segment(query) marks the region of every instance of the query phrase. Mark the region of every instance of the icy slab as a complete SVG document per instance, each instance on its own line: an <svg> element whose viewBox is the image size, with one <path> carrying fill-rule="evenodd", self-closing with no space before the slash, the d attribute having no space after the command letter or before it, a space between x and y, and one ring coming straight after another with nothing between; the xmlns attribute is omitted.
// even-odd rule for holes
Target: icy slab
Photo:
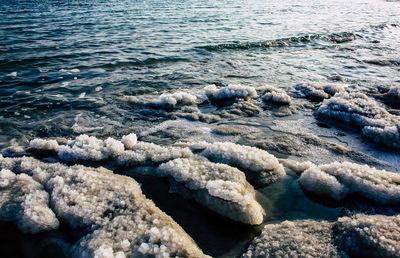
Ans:
<svg viewBox="0 0 400 258"><path fill-rule="evenodd" d="M263 150L253 147L235 144L230 142L215 142L214 144L209 144L201 154L213 162L222 163L238 168L243 171L245 171L249 181L253 183L262 184L269 184L278 180L286 175L283 167L274 156Z"/></svg>
<svg viewBox="0 0 400 258"><path fill-rule="evenodd" d="M321 83L302 83L295 86L296 90L297 90L306 98L312 101L314 101L319 102L332 96L339 92L344 92L346 87L348 87L348 85L343 84Z"/></svg>
<svg viewBox="0 0 400 258"><path fill-rule="evenodd" d="M227 86L222 88L218 88L214 85L209 85L204 88L206 96L211 100L214 101L220 101L226 99L240 99L238 98L246 99L256 97L257 95L256 89L254 87L241 85L235 85L231 84Z"/></svg>
<svg viewBox="0 0 400 258"><path fill-rule="evenodd" d="M290 105L292 100L290 96L286 93L286 91L282 89L269 86L264 86L266 87L259 88L259 90L262 90L262 100L267 103L274 103L284 105Z"/></svg>
<svg viewBox="0 0 400 258"><path fill-rule="evenodd" d="M336 224L335 231L337 233L336 240L340 249L344 250L352 257L400 257L400 215L395 216L373 215L357 214L351 217L341 217Z"/></svg>
<svg viewBox="0 0 400 258"><path fill-rule="evenodd" d="M348 196L355 195L369 199L381 204L400 203L400 174L375 169L366 165L359 165L354 163L344 162L343 163L335 162L330 164L317 166L312 166L305 170L301 175L299 182L304 189L315 194L330 197L336 200L340 200Z"/></svg>
<svg viewBox="0 0 400 258"><path fill-rule="evenodd" d="M137 141L137 136L132 133L122 137L121 141L110 138L103 140L97 138L93 136L83 135L78 136L75 140L71 141L65 145L59 144L55 140L35 139L31 141L29 147L34 150L39 151L51 151L57 154L62 161L71 162L91 161L93 162L116 161L117 165L123 166L140 165L156 165L174 159L182 157L189 157L194 154L187 148L182 148L171 146L164 147L151 143Z"/></svg>
<svg viewBox="0 0 400 258"><path fill-rule="evenodd" d="M331 235L333 223L323 221L305 220L299 221L285 221L279 224L271 224L264 227L260 236L256 237L251 243L249 247L242 257L340 257Z"/></svg>
<svg viewBox="0 0 400 258"><path fill-rule="evenodd" d="M376 101L361 93L340 93L323 102L316 112L316 117L321 120L336 121L361 130L363 135L374 142L393 148L400 149L400 117L391 114L381 107L380 107Z"/></svg>
<svg viewBox="0 0 400 258"><path fill-rule="evenodd" d="M249 117L256 116L263 112L264 111L251 100L239 100L239 101L234 103L234 104L228 106L217 110L213 112L213 114L218 115L223 118Z"/></svg>
<svg viewBox="0 0 400 258"><path fill-rule="evenodd" d="M173 183L172 190L182 194L187 198L191 198L218 213L233 220L252 225L262 224L264 211L255 198L255 192L252 186L246 180L245 174L237 169L224 164L219 164L213 163L203 158L193 158L191 159L176 159L160 165L157 173L162 176L171 176L176 183Z"/></svg>
<svg viewBox="0 0 400 258"><path fill-rule="evenodd" d="M48 206L49 204L49 194L44 189L42 185L26 174L18 174L18 175L7 169L0 169L0 220L15 221L18 227L22 232L34 234L40 232L58 228L59 222L54 213Z"/></svg>
<svg viewBox="0 0 400 258"><path fill-rule="evenodd" d="M6 158L0 157L0 168L9 176L16 175L4 169L9 169L20 175L28 174L34 179L43 184L44 188L49 191L51 206L57 217L67 222L71 227L86 228L88 234L79 240L72 249L72 257L128 257L142 255L150 255L158 257L183 256L203 257L204 255L191 238L168 216L156 207L153 202L147 199L142 193L138 184L131 178L114 174L109 170L102 168L93 168L77 165L68 167L58 163L44 163L29 157L17 158ZM30 201L27 196L23 201Z"/></svg>

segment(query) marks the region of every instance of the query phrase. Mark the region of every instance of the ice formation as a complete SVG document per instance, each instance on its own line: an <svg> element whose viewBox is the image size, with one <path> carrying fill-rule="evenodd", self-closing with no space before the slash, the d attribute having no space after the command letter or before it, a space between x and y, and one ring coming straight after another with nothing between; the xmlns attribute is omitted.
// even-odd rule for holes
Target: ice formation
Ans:
<svg viewBox="0 0 400 258"><path fill-rule="evenodd" d="M114 174L109 170L102 168L91 168L78 165L68 167L58 163L44 163L29 157L17 158L6 158L0 157L0 166L2 178L2 187L12 186L12 179L21 176L25 179L29 174L33 183L29 183L30 188L46 189L49 193L51 206L57 217L68 223L73 228L86 228L87 234L75 243L71 251L73 257L135 257L140 255L145 256L165 257L186 256L203 257L204 255L191 238L172 219L157 208L152 201L148 200L142 193L138 184L131 178ZM35 200L39 205L33 206L40 209L45 202L45 209L50 210L47 202L43 201L42 195L32 191L36 199L29 195L23 196L22 201L28 205L27 212ZM47 225L43 217L35 218L37 223L43 223L35 226L38 230ZM13 209L2 210L2 215L6 214L10 215L14 213ZM21 187L15 184L11 190L20 192ZM2 196L9 193L1 189ZM29 224L29 218L24 218ZM32 215L35 216L36 209Z"/></svg>
<svg viewBox="0 0 400 258"><path fill-rule="evenodd" d="M256 237L251 243L249 247L242 257L340 257L331 235L333 223L323 221L303 220L301 221L285 221L279 224L269 224L264 227L260 236Z"/></svg>
<svg viewBox="0 0 400 258"><path fill-rule="evenodd" d="M245 99L254 97L258 96L255 88L250 86L236 85L231 84L227 86L219 89L214 85L210 85L205 87L204 89L206 94L210 100L214 101L218 101L226 99L230 99L243 98Z"/></svg>
<svg viewBox="0 0 400 258"><path fill-rule="evenodd" d="M32 179L29 175L23 173L18 175L7 169L2 169L0 165L0 220L15 221L21 231L25 233L37 233L43 231L55 229L59 227L59 222L54 213L48 206L49 204L49 196L41 184Z"/></svg>
<svg viewBox="0 0 400 258"><path fill-rule="evenodd" d="M345 251L352 257L400 257L400 215L394 216L357 214L350 217L345 217L339 218L334 229L337 234L336 238L339 248Z"/></svg>
<svg viewBox="0 0 400 258"><path fill-rule="evenodd" d="M301 94L305 96L308 99L319 102L329 98L331 96L335 95L336 93L343 92L347 86L348 85L339 84L323 83L325 84L317 83L302 83L297 85L296 86L296 90L299 90Z"/></svg>
<svg viewBox="0 0 400 258"><path fill-rule="evenodd" d="M223 163L236 167L246 172L246 175L250 182L260 184L270 184L285 176L285 172L282 166L274 156L263 150L253 147L235 144L230 142L215 142L215 143L208 145L204 151L200 154L214 162Z"/></svg>
<svg viewBox="0 0 400 258"><path fill-rule="evenodd" d="M262 100L267 103L270 102L285 105L290 105L291 103L291 97L287 94L285 90L278 88L268 86L264 86L266 87L261 88L263 92L262 93Z"/></svg>
<svg viewBox="0 0 400 258"><path fill-rule="evenodd" d="M377 102L369 98L365 94L359 93L340 93L323 102L316 112L316 117L321 120L338 121L362 130L363 135L374 142L390 147L398 149L400 148L400 117L391 114L377 104Z"/></svg>
<svg viewBox="0 0 400 258"><path fill-rule="evenodd" d="M248 224L255 225L261 224L263 220L264 211L260 205L255 199L255 192L252 186L247 182L244 174L237 169L224 164L219 164L213 163L203 158L192 158L190 159L176 159L160 165L158 173L163 176L171 176L174 180L171 186L172 190L182 194L187 197L191 198L204 205L214 211L233 220Z"/></svg>
<svg viewBox="0 0 400 258"><path fill-rule="evenodd" d="M366 165L359 165L354 163L344 162L343 163L335 162L330 164L317 166L312 166L303 172L299 178L299 182L304 189L315 194L330 197L336 200L340 200L348 196L355 195L369 199L381 204L400 203L400 174L375 169Z"/></svg>

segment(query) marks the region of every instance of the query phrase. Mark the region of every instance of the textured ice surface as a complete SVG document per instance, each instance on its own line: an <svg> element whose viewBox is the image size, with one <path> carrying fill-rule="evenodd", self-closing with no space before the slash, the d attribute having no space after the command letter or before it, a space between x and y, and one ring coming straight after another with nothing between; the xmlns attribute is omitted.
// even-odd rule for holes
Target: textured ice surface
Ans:
<svg viewBox="0 0 400 258"><path fill-rule="evenodd" d="M54 213L48 206L49 204L49 194L44 189L42 185L34 180L28 175L23 173L18 175L7 169L2 169L0 165L0 220L15 221L21 231L25 233L37 233L43 231L55 229L59 227L59 222ZM0 159L4 159L1 156L0 154Z"/></svg>
<svg viewBox="0 0 400 258"><path fill-rule="evenodd" d="M249 247L242 257L339 257L331 235L333 223L323 221L305 220L299 221L285 221L279 224L270 224L265 226L260 236L256 237L251 243Z"/></svg>
<svg viewBox="0 0 400 258"><path fill-rule="evenodd" d="M390 147L400 149L400 117L389 114L386 110L379 106L377 102L369 98L365 94L359 93L340 93L329 99L324 101L318 109L316 113L316 118L324 120L334 120L362 130L363 135L374 142Z"/></svg>
<svg viewBox="0 0 400 258"><path fill-rule="evenodd" d="M72 255L76 257L120 257L146 255L160 257L191 256L200 257L205 256L191 238L172 219L157 208L152 201L148 200L142 193L138 184L131 178L114 174L109 170L101 168L91 168L78 165L68 167L58 163L44 163L29 157L17 158L6 158L0 157L0 167L6 181L1 182L4 186L12 184L9 178L21 176L30 178L26 174L33 176L28 185L32 188L44 188L49 191L51 207L58 217L67 222L70 226L80 228L85 227L88 233L77 242L72 249ZM26 195L22 195L21 200L28 205L32 205L32 200L39 200L40 205L44 199L37 199L42 196L34 192L36 199ZM41 217L36 221L36 228L47 225L48 221ZM14 215L13 210L2 210L3 214ZM33 206L49 210L46 199L45 205ZM2 190L1 195L5 195L15 197ZM21 186L15 185L16 189L20 190ZM27 193L32 192L26 188L21 189L26 189ZM14 171L17 175L7 170ZM32 212L35 216L36 209Z"/></svg>
<svg viewBox="0 0 400 258"><path fill-rule="evenodd" d="M340 249L344 250L353 257L400 257L400 215L394 216L357 214L350 217L341 217L336 224L335 231L337 233L336 240Z"/></svg>
<svg viewBox="0 0 400 258"><path fill-rule="evenodd" d="M291 97L287 94L285 90L278 88L267 86L260 88L262 91L262 97L261 97L264 102L268 103L270 102L285 105L290 105L291 103Z"/></svg>
<svg viewBox="0 0 400 258"><path fill-rule="evenodd" d="M251 100L239 100L239 101L234 103L234 104L228 106L217 110L212 113L221 117L226 118L247 117L257 116L258 115L264 111Z"/></svg>
<svg viewBox="0 0 400 258"><path fill-rule="evenodd" d="M223 163L240 169L246 172L246 174L250 182L256 182L262 184L269 184L276 181L286 175L282 166L274 156L263 150L253 147L235 144L230 142L216 142L212 144L209 144L201 154L214 162Z"/></svg>
<svg viewBox="0 0 400 258"><path fill-rule="evenodd" d="M347 85L340 84L324 83L303 83L296 85L296 90L299 90L301 94L305 96L308 99L319 102L332 96L339 92L344 92L344 91L347 86Z"/></svg>
<svg viewBox="0 0 400 258"><path fill-rule="evenodd" d="M220 214L236 221L252 225L261 224L263 220L264 211L260 205L255 199L255 192L252 186L247 183L244 173L237 169L224 164L219 164L213 163L203 158L193 158L191 159L175 159L159 166L158 173L163 176L170 176L179 184L188 189L186 196L191 198ZM180 190L177 184L175 191L185 194L184 191Z"/></svg>
<svg viewBox="0 0 400 258"><path fill-rule="evenodd" d="M256 97L257 95L256 89L254 87L241 85L232 85L232 84L222 88L218 88L214 85L210 85L204 88L205 92L205 93L209 98L210 100L215 101L227 99L243 98L247 99L248 98Z"/></svg>
<svg viewBox="0 0 400 258"><path fill-rule="evenodd" d="M348 196L355 195L369 199L381 204L394 203L400 203L400 174L396 173L388 172L384 170L378 170L369 166L346 162L341 163L335 162L330 164L317 166L312 166L303 172L299 180L299 182L304 189L318 195L328 196L336 200L340 200Z"/></svg>

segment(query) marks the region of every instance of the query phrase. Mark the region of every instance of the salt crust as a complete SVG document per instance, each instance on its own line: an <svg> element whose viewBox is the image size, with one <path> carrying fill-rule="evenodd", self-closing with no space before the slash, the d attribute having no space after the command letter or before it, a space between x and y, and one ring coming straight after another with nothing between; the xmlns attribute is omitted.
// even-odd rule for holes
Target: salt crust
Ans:
<svg viewBox="0 0 400 258"><path fill-rule="evenodd" d="M217 101L227 99L244 98L244 99L256 97L257 95L256 89L254 87L241 85L235 85L231 84L227 86L222 88L217 88L216 85L210 85L205 87L204 90L206 95L209 99L213 101Z"/></svg>
<svg viewBox="0 0 400 258"><path fill-rule="evenodd" d="M321 221L304 220L292 222L290 221L285 221L279 224L269 224L264 227L260 236L256 237L251 243L249 247L242 257L337 257L339 256L333 241L331 234L333 223Z"/></svg>
<svg viewBox="0 0 400 258"><path fill-rule="evenodd" d="M342 92L344 92L346 87L348 87L348 85L343 84L321 83L302 83L297 85L296 86L296 90L299 90L301 94L302 94L308 99L319 102L329 98L337 93Z"/></svg>
<svg viewBox="0 0 400 258"><path fill-rule="evenodd" d="M257 89L263 90L262 91L262 97L261 97L263 101L268 103L269 102L285 105L290 105L292 100L291 101L291 97L287 94L285 90L282 89L269 86L265 86Z"/></svg>
<svg viewBox="0 0 400 258"><path fill-rule="evenodd" d="M359 165L354 163L344 162L343 163L335 162L330 164L310 167L302 173L299 182L304 189L318 195L328 196L336 200L340 200L348 196L355 195L369 199L381 204L400 203L400 174L377 169L364 165ZM305 167L310 166L307 163Z"/></svg>
<svg viewBox="0 0 400 258"><path fill-rule="evenodd" d="M7 169L0 169L0 220L15 221L19 228L22 232L34 234L39 232L58 228L59 222L54 213L48 206L49 202L49 194L44 189L42 185L34 180L28 175L23 173L18 175Z"/></svg>
<svg viewBox="0 0 400 258"><path fill-rule="evenodd" d="M49 191L51 206L58 217L68 222L70 226L79 228L86 227L89 233L78 241L73 247L71 253L75 257L134 257L140 256L171 257L179 256L190 257L203 257L204 255L191 238L172 219L157 208L152 201L147 199L142 193L138 184L131 178L114 174L109 170L102 168L91 168L78 165L68 167L58 163L47 164L29 157L17 158L4 158L0 155L0 165L2 178L1 185L11 185L11 181L19 176L24 179L28 177L32 182L27 185L35 185L42 190L41 184ZM36 207L48 209L47 200L44 205L36 202L32 205L32 199L29 194L22 197L22 201ZM48 221L37 220L33 231L38 232L48 225ZM16 190L25 189L29 192L30 190L20 186L23 181L17 180ZM30 223L29 218L22 217L25 223ZM2 214L9 212L8 210L2 210ZM6 169L13 171L19 175L14 174ZM6 192L2 191L2 199ZM14 215L10 209L10 215Z"/></svg>
<svg viewBox="0 0 400 258"><path fill-rule="evenodd" d="M164 109L173 108L178 105L184 106L188 105L192 105L196 104L198 100L196 96L186 92L177 92L173 93L164 93L159 96L155 99L148 101L149 95L148 97L143 99L142 98L134 96L124 96L122 99L126 101L130 102L134 104L149 106L155 108L160 108Z"/></svg>
<svg viewBox="0 0 400 258"><path fill-rule="evenodd" d="M400 117L392 115L377 104L377 102L369 98L365 94L359 93L340 93L323 102L316 112L316 118L324 120L334 120L339 121L362 130L362 134L367 138L377 143L393 148L400 149Z"/></svg>
<svg viewBox="0 0 400 258"><path fill-rule="evenodd" d="M240 222L253 225L262 224L264 212L260 205L255 199L255 192L252 186L247 183L245 175L237 169L224 164L219 164L213 163L203 158L193 158L191 159L176 159L160 165L158 172L161 176L169 176L173 177L175 181L182 184L191 191L190 197L202 204L222 215Z"/></svg>
<svg viewBox="0 0 400 258"><path fill-rule="evenodd" d="M357 257L400 257L400 215L394 216L357 214L350 217L345 217L339 218L334 229L337 234L336 238L339 248L346 251L350 256Z"/></svg>
<svg viewBox="0 0 400 258"><path fill-rule="evenodd" d="M212 144L208 144L204 151L200 154L214 162L223 163L240 169L246 172L250 180L262 184L269 184L278 180L286 175L283 167L274 156L263 150L253 147L235 144L230 142L216 142ZM203 146L207 145L203 142ZM197 145L202 145L198 143Z"/></svg>
<svg viewBox="0 0 400 258"><path fill-rule="evenodd" d="M279 224L271 224L264 227L260 236L256 237L251 243L249 247L242 257L400 257L400 215L394 216L357 214L350 217L341 217L335 222L317 221L311 220L285 221Z"/></svg>

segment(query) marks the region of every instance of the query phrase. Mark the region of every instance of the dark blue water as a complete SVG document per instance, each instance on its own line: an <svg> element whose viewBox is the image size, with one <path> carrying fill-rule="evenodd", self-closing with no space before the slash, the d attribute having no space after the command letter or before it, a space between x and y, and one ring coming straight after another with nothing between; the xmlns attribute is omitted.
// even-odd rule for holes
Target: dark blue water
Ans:
<svg viewBox="0 0 400 258"><path fill-rule="evenodd" d="M119 97L126 95L141 95L166 91L199 89L211 83L221 84L240 83L255 86L267 84L287 88L303 81L328 81L340 75L349 82L362 88L387 87L399 81L400 3L371 0L339 1L232 1L13 1L0 1L0 146L8 146L12 142L26 143L31 137L68 136L85 132L101 136L121 134L128 126L137 132L149 125L130 107L120 103Z"/></svg>

